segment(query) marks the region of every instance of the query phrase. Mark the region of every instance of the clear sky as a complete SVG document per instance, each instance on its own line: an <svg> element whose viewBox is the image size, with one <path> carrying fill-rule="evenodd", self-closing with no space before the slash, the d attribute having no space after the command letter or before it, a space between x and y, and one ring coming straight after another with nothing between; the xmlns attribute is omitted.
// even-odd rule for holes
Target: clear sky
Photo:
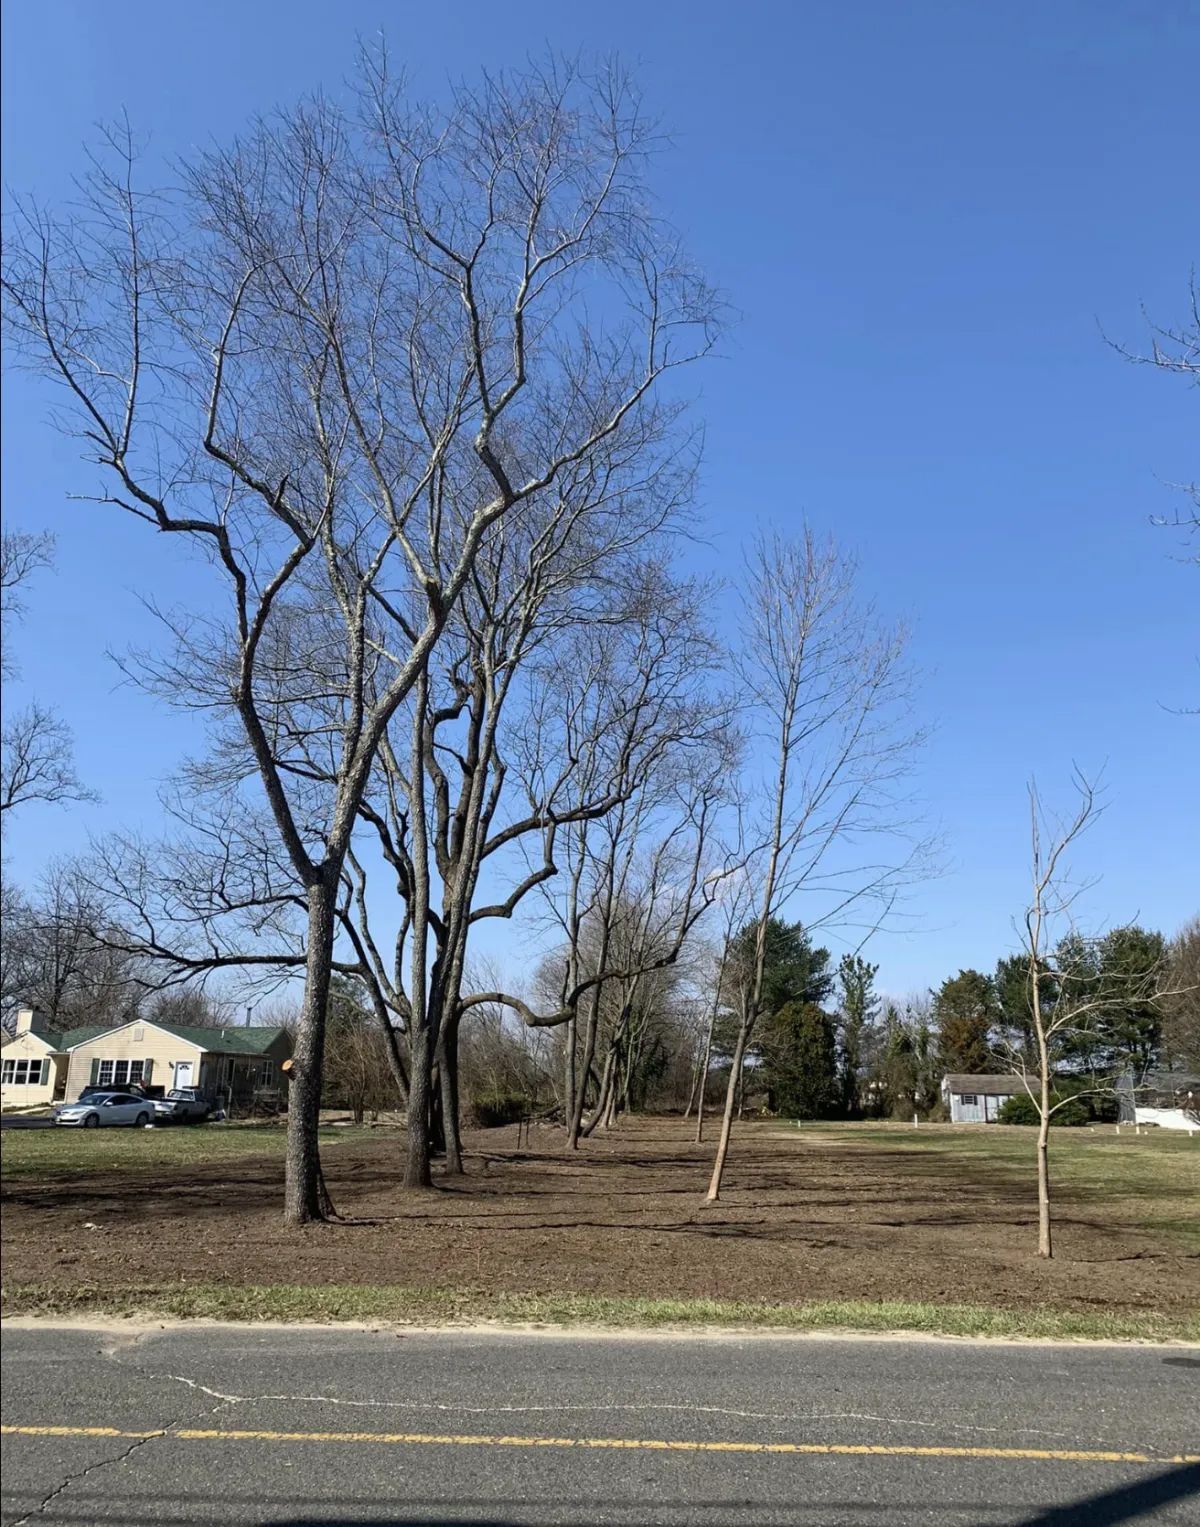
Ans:
<svg viewBox="0 0 1200 1527"><path fill-rule="evenodd" d="M754 520L811 521L856 550L880 605L915 622L924 716L936 727L919 786L947 842L948 872L919 891L913 930L876 943L887 989L914 989L1006 950L1025 889L1025 780L1035 770L1048 796L1065 793L1071 762L1106 771L1110 805L1080 859L1102 881L1088 902L1092 916L1174 928L1200 907L1200 722L1168 713L1200 693L1200 573L1171 559L1178 546L1148 521L1174 504L1163 483L1200 474L1195 391L1119 358L1102 336L1144 344L1142 307L1164 324L1182 318L1191 266L1200 263L1200 164L1195 89L1200 53L1200 8L1188 0L1018 0L998 6L967 0L741 0L610 0L602 6L457 0L451 5L313 0L206 0L206 4L41 0L4 7L4 176L9 187L62 198L93 124L125 107L157 156L177 156L318 85L340 92L360 35L383 28L419 93L543 49L618 51L637 70L649 104L675 138L657 173L666 208L740 315L722 356L698 377L707 444L701 508L709 541L692 555L700 567L726 568ZM47 398L26 376L9 375L5 390L2 490L10 524L57 531L58 571L39 580L19 642L20 686L59 707L76 731L79 770L105 797L100 807L28 808L7 835L8 874L20 881L108 825L156 827L155 788L188 746L187 726L119 682L109 657L150 630L140 597L183 595L188 574L146 528L66 498L89 482L73 448L46 424Z"/></svg>

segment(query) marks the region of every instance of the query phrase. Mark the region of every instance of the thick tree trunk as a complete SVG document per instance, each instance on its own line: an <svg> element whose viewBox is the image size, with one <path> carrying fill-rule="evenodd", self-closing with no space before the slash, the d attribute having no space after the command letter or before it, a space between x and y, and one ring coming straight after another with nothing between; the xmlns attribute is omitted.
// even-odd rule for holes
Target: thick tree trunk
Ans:
<svg viewBox="0 0 1200 1527"><path fill-rule="evenodd" d="M595 1126L599 1112L599 1103L596 1115L587 1129L583 1129L582 1121L587 1089L587 1080L594 1064L598 1024L600 990L598 986L592 990L587 1022L585 1029L583 1062L581 1069L581 1080L576 1090L575 1105L568 1124L568 1147L576 1150L581 1133L589 1136Z"/></svg>
<svg viewBox="0 0 1200 1527"><path fill-rule="evenodd" d="M410 1188L426 1188L432 1186L430 1149L433 1057L428 1030L423 1026L411 1035L412 1064L408 1107L407 1152L403 1186Z"/></svg>
<svg viewBox="0 0 1200 1527"><path fill-rule="evenodd" d="M284 1222L295 1225L328 1218L332 1211L321 1175L318 1134L326 1017L333 958L337 873L328 868L318 883L309 888L305 988L295 1040L288 1098Z"/></svg>
<svg viewBox="0 0 1200 1527"><path fill-rule="evenodd" d="M613 1066L614 1056L611 1049L606 1059L599 1090L599 1095L592 1117L582 1126L581 1133L583 1137L590 1137L607 1112L613 1080Z"/></svg>
<svg viewBox="0 0 1200 1527"><path fill-rule="evenodd" d="M735 1098L738 1090L744 1059L748 1035L747 1027L744 1023L740 1027L731 1066L731 1072L727 1088L721 1130L711 1179L706 1198L707 1203L719 1200L724 1168L729 1147L735 1104Z"/></svg>
<svg viewBox="0 0 1200 1527"><path fill-rule="evenodd" d="M439 1068L441 1085L442 1117L445 1143L446 1171L448 1175L464 1175L461 1146L458 1077L458 1021L451 1019L444 1024L440 1046Z"/></svg>

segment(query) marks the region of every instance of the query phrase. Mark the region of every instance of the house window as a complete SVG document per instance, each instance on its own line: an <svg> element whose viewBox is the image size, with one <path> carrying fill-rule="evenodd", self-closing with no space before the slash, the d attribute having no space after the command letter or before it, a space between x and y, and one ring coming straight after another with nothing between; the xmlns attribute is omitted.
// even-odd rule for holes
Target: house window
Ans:
<svg viewBox="0 0 1200 1527"><path fill-rule="evenodd" d="M44 1067L48 1069L49 1061L22 1059L10 1059L3 1062L2 1079L4 1085L22 1086L39 1084L44 1078Z"/></svg>
<svg viewBox="0 0 1200 1527"><path fill-rule="evenodd" d="M964 1106L978 1106L978 1097L974 1094L964 1094L962 1097L962 1102Z"/></svg>
<svg viewBox="0 0 1200 1527"><path fill-rule="evenodd" d="M119 1059L115 1060L100 1060L96 1084L102 1086L124 1087L136 1083L140 1083L145 1079L147 1062L141 1059L134 1060Z"/></svg>

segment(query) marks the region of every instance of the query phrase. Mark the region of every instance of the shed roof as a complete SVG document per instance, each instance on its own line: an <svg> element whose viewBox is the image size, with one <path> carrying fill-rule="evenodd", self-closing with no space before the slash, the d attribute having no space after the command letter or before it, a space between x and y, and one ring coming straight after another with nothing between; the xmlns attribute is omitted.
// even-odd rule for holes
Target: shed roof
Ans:
<svg viewBox="0 0 1200 1527"><path fill-rule="evenodd" d="M1017 1074L947 1074L943 1080L943 1088L954 1094L969 1094L993 1096L1015 1096L1027 1091L1025 1081Z"/></svg>

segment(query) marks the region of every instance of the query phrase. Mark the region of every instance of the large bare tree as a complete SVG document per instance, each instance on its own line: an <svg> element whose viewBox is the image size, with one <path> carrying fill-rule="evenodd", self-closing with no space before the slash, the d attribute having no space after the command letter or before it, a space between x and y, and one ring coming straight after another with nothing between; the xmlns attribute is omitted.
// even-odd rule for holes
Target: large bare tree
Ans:
<svg viewBox="0 0 1200 1527"><path fill-rule="evenodd" d="M170 188L139 194L129 131L114 132L94 164L83 212L63 220L24 200L12 211L4 280L8 314L25 355L62 387L69 418L105 484L94 497L192 545L224 596L198 590L195 610L170 621L177 654L146 664L147 680L174 700L232 719L275 835L305 902L305 980L290 1093L285 1216L292 1224L326 1215L317 1141L325 1015L347 856L377 753L392 720L410 695L422 703L428 663L490 529L587 462L662 445L673 408L657 398L663 375L709 348L715 304L653 212L642 170L653 136L628 81L616 67L593 74L557 61L452 91L444 108L413 107L379 55L364 55L354 110L321 98L254 124L243 138L180 165ZM338 687L332 781L314 789L279 713L276 654L289 648L289 625L314 602L332 613ZM283 713L296 711L295 674Z"/></svg>
<svg viewBox="0 0 1200 1527"><path fill-rule="evenodd" d="M803 899L803 920L808 929L848 922L875 926L892 907L899 889L921 868L924 844L914 839L904 781L921 734L909 717L911 686L903 631L886 626L856 594L854 562L807 529L798 540L762 535L749 554L742 588L743 634L735 662L750 726L763 758L762 819L747 829L751 845L747 865L758 907L753 957L745 981L720 1132L706 1201L719 1199L745 1057L762 1008L768 926L772 918Z"/></svg>

